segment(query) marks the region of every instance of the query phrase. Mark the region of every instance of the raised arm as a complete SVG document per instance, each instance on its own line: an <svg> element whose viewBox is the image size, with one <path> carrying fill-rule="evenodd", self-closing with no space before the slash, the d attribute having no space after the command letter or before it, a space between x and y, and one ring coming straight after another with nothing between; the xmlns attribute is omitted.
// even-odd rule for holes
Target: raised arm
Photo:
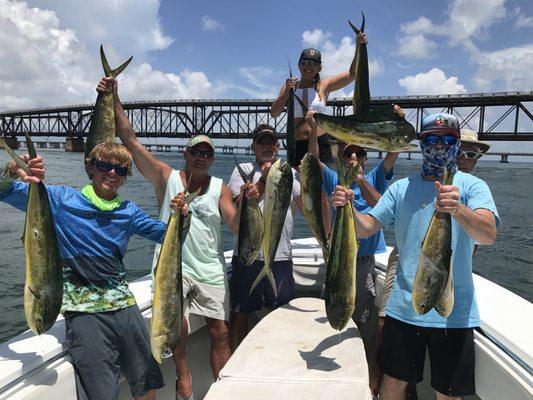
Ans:
<svg viewBox="0 0 533 400"><path fill-rule="evenodd" d="M103 77L97 87L98 92L113 90L114 92L115 117L118 135L123 143L132 154L133 159L137 167L143 176L151 182L155 189L159 208L160 208L163 202L166 189L166 184L172 169L169 165L156 159L147 149L146 147L139 142L131 124L124 111L118 95L118 82L113 78L109 78Z"/></svg>
<svg viewBox="0 0 533 400"><path fill-rule="evenodd" d="M219 203L219 207L222 217L224 221L228 226L228 227L233 233L237 234L239 230L239 215L233 203L232 194L230 189L226 184L222 184L221 193Z"/></svg>
<svg viewBox="0 0 533 400"><path fill-rule="evenodd" d="M334 76L322 80L320 86L320 90L322 98L327 99L330 93L345 87L354 80L355 74L355 70L356 54L355 54L351 64L349 70ZM369 43L365 33L362 32L358 34L357 39L356 48L358 45L358 43Z"/></svg>
<svg viewBox="0 0 533 400"><path fill-rule="evenodd" d="M278 96L272 104L271 108L270 113L273 118L277 118L282 112L284 108L288 98L289 93L289 89L296 89L298 78L295 77L287 79L285 84L282 88Z"/></svg>

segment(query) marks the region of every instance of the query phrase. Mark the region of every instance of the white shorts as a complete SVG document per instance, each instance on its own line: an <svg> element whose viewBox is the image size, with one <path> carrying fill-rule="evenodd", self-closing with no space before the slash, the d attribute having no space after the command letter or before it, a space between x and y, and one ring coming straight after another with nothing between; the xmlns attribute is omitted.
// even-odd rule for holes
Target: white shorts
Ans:
<svg viewBox="0 0 533 400"><path fill-rule="evenodd" d="M184 273L182 278L183 284L183 295L190 313L199 315L218 320L229 321L230 307L229 293L227 285L213 285L199 282Z"/></svg>

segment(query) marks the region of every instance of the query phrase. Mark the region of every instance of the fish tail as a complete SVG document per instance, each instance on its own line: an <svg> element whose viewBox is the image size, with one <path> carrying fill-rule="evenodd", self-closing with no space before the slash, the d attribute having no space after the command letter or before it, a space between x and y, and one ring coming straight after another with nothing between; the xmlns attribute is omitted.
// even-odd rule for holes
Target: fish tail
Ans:
<svg viewBox="0 0 533 400"><path fill-rule="evenodd" d="M267 272L266 270L266 275L272 287L274 294L275 297L277 297L277 288L276 283L274 278L273 273L271 268L268 268Z"/></svg>
<svg viewBox="0 0 533 400"><path fill-rule="evenodd" d="M289 71L289 75L291 79L293 77L291 65L289 57L287 56L288 65Z"/></svg>
<svg viewBox="0 0 533 400"><path fill-rule="evenodd" d="M350 26L356 34L357 36L360 32L364 32L365 26L365 17L363 11L362 14L362 22L361 27L359 30L349 19L348 22Z"/></svg>
<svg viewBox="0 0 533 400"><path fill-rule="evenodd" d="M0 146L4 148L12 159L13 159L20 168L23 169L26 174L30 175L31 173L26 162L21 159L7 144L3 138L0 138Z"/></svg>
<svg viewBox="0 0 533 400"><path fill-rule="evenodd" d="M133 57L134 56L131 57L118 67L117 68L113 70L110 66L105 55L102 44L100 47L100 53L102 65L105 73L106 77L111 77L115 78L116 77L128 66L131 61Z"/></svg>
<svg viewBox="0 0 533 400"><path fill-rule="evenodd" d="M24 133L27 146L29 155L31 159L35 158L37 156L36 152L35 147L28 133L26 132Z"/></svg>
<svg viewBox="0 0 533 400"><path fill-rule="evenodd" d="M255 173L255 168L253 168L251 172L248 174L245 173L240 164L238 161L237 157L234 155L236 166L241 177L245 183L250 182L252 182L253 176Z"/></svg>
<svg viewBox="0 0 533 400"><path fill-rule="evenodd" d="M304 103L300 97L295 93L294 94L294 95L303 111L306 113L309 111L308 107L306 107Z"/></svg>
<svg viewBox="0 0 533 400"><path fill-rule="evenodd" d="M249 294L251 294L256 287L266 274L265 267L263 267L263 268L257 277L254 281L250 289Z"/></svg>

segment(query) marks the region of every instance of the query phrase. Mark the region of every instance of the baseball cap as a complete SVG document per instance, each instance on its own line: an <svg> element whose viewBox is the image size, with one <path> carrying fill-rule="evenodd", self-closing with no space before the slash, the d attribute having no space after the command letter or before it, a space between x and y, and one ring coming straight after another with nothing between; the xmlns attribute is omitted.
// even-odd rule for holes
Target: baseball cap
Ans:
<svg viewBox="0 0 533 400"><path fill-rule="evenodd" d="M311 48L307 48L302 51L302 52L299 59L300 61L303 59L313 60L318 62L321 63L321 54L319 50Z"/></svg>
<svg viewBox="0 0 533 400"><path fill-rule="evenodd" d="M262 124L257 127L256 127L252 133L253 140L254 142L260 137L266 135L270 135L276 139L277 139L277 133L274 127L271 126L266 124Z"/></svg>
<svg viewBox="0 0 533 400"><path fill-rule="evenodd" d="M201 143L206 143L215 151L215 147L211 139L207 135L201 134L199 134L192 137L191 137L186 146L188 148L190 148L195 146Z"/></svg>
<svg viewBox="0 0 533 400"><path fill-rule="evenodd" d="M460 137L459 120L453 115L445 113L438 113L427 116L423 119L420 134L420 138L430 133L441 132L448 132Z"/></svg>

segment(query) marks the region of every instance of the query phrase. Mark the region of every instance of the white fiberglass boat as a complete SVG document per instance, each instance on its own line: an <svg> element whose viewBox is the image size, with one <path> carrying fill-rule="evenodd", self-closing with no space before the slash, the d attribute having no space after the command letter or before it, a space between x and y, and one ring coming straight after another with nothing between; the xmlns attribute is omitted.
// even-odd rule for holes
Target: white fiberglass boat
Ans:
<svg viewBox="0 0 533 400"><path fill-rule="evenodd" d="M298 295L312 296L316 298L296 299L288 305L270 314L256 325L221 372L221 379L214 384L209 363L209 338L202 318L193 315L189 318L191 331L187 340L187 354L192 369L195 399L222 400L231 398L248 399L304 399L309 400L370 399L367 368L360 334L351 322L340 335L330 328L326 321L322 301L317 299L324 279L325 269L320 249L314 238L293 240L294 271ZM533 400L533 304L503 288L475 274L474 281L482 323L480 329L475 331L476 371L476 399L489 400ZM69 356L63 347L64 335L64 322L61 317L49 332L39 337L28 331L0 345L0 399L27 400L76 399L74 371ZM147 276L129 284L145 319L149 323L151 312L150 276ZM167 385L156 394L158 399L174 399L175 374L172 359L167 359L162 367ZM377 286L378 294L382 291L388 252L375 257L378 265ZM418 386L418 399L433 399L433 394L428 379ZM132 398L127 383L123 380L121 384L120 399ZM226 259L229 265L232 252L226 252Z"/></svg>

